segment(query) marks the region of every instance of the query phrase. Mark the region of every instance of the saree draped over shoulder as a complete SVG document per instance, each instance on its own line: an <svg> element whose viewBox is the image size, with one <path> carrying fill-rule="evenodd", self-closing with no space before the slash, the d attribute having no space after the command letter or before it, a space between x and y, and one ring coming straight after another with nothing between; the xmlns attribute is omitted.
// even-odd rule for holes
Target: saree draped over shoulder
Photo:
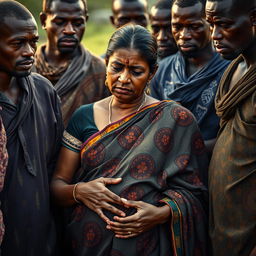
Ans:
<svg viewBox="0 0 256 256"><path fill-rule="evenodd" d="M214 256L222 256L226 255L239 256L247 256L256 254L250 254L256 246L256 195L255 191L256 177L256 138L255 134L256 128L256 65L252 66L242 78L230 89L229 86L235 70L243 59L241 55L233 61L224 74L220 84L216 99L216 105L217 113L221 119L221 126L211 160L209 172L210 208L210 233Z"/></svg>
<svg viewBox="0 0 256 256"><path fill-rule="evenodd" d="M81 151L82 169L77 173L76 182L93 180L102 177L122 177L122 183L108 186L109 189L118 195L129 200L140 200L158 206L164 201L170 206L171 212L170 223L155 226L154 228L136 237L128 239L119 239L115 237L113 232L106 229L106 225L97 214L86 207L79 204L73 209L67 229L72 246L74 255L85 256L89 255L100 256L115 255L130 256L141 255L164 256L170 255L177 256L207 255L206 251L207 241L207 222L206 207L207 201L205 201L206 190L199 177L205 175L207 170L203 140L192 115L189 111L174 102L163 101L145 107L137 113L132 114L112 124L90 137L83 145ZM118 206L129 215L135 213L133 208L128 209ZM112 219L113 215L106 211L107 216Z"/></svg>
<svg viewBox="0 0 256 256"><path fill-rule="evenodd" d="M105 84L105 76L106 74L104 61L98 57L92 54L82 46L79 47L80 54L73 58L69 65L57 69L50 66L44 55L45 44L37 52L35 65L36 71L47 78L53 83L56 90L61 99L62 113L64 124L67 124L74 111L83 104L89 104L109 96L109 92Z"/></svg>
<svg viewBox="0 0 256 256"><path fill-rule="evenodd" d="M56 238L55 227L51 209L49 190L49 184L55 165L58 151L60 147L61 137L63 130L59 100L57 94L48 80L37 74L33 74L27 77L12 80L17 83L21 91L20 101L16 104L10 101L4 94L0 93L0 105L2 108L1 114L7 137L7 148L9 159L5 177L4 188L1 194L1 199L4 221L6 229L1 249L1 256L8 256L16 255L23 256L55 256Z"/></svg>

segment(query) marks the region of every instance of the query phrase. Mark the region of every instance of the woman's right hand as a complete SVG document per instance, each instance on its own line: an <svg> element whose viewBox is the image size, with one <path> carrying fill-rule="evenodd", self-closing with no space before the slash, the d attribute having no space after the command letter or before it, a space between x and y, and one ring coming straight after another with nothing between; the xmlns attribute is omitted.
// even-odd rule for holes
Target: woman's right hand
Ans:
<svg viewBox="0 0 256 256"><path fill-rule="evenodd" d="M84 182L77 184L75 191L75 196L77 200L78 200L89 208L97 213L105 222L109 222L109 220L102 210L107 210L111 212L120 216L125 217L125 213L112 205L113 204L118 204L123 205L121 198L117 195L109 190L106 186L111 184L111 185L120 183L122 180L122 178L104 178L102 177L88 182Z"/></svg>
<svg viewBox="0 0 256 256"><path fill-rule="evenodd" d="M120 197L109 190L106 186L112 184L114 185L119 183L123 180L120 178L103 178L103 177L93 180L89 182L78 183L74 191L74 185L71 185L75 172L80 166L80 154L62 146L59 157L56 169L53 176L51 184L51 190L55 200L59 205L64 206L70 206L74 204L73 191L75 194L75 198L92 210L96 212L104 221L108 222L109 220L102 211L107 210L113 213L113 214L125 217L125 213L112 205L113 204L118 204L123 205Z"/></svg>

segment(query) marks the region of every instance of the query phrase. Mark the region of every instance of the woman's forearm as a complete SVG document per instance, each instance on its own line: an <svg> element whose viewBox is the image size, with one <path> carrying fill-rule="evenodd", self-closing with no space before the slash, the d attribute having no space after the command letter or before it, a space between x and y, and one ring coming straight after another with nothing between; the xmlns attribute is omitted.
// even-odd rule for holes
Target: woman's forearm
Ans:
<svg viewBox="0 0 256 256"><path fill-rule="evenodd" d="M77 203L74 198L73 193L75 184L69 184L63 180L57 178L53 180L51 185L51 189L55 202L61 206L70 206L76 203Z"/></svg>
<svg viewBox="0 0 256 256"><path fill-rule="evenodd" d="M162 224L168 221L170 217L170 207L167 205L163 205L165 206L158 207L158 215L157 219L159 224Z"/></svg>

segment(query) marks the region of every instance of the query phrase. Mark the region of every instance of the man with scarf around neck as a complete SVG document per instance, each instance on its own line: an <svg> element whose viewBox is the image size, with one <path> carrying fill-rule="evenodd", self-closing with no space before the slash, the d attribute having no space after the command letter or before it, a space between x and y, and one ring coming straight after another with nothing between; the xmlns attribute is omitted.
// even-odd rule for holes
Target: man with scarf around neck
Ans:
<svg viewBox="0 0 256 256"><path fill-rule="evenodd" d="M1 256L12 256L16 255L23 256L55 256L56 238L55 226L52 215L52 208L50 202L49 184L55 164L63 129L59 99L50 82L39 74L30 74L34 59L38 38L37 25L31 13L22 5L15 1L3 0L0 3L0 99L1 115L7 138L7 149L9 157L3 191L1 191L1 205L5 227L5 232L1 250Z"/></svg>
<svg viewBox="0 0 256 256"><path fill-rule="evenodd" d="M256 0L207 0L206 7L206 17L211 26L212 32L212 38L217 51L226 59L235 59L226 70L222 78L216 97L216 107L217 113L220 118L220 129L213 152L209 170L210 208L210 234L212 245L213 256L222 256L226 255L239 256L256 256L256 196L255 192L256 176L256 57Z"/></svg>
<svg viewBox="0 0 256 256"><path fill-rule="evenodd" d="M175 54L166 58L160 62L158 70L151 82L150 86L152 96L160 100L167 99L175 100L192 112L196 118L204 139L208 151L211 152L219 127L219 119L215 112L214 99L220 79L229 62L222 59L214 50L210 35L210 27L206 21L204 12L205 0L174 0L172 8L172 33L178 47L179 51Z"/></svg>
<svg viewBox="0 0 256 256"><path fill-rule="evenodd" d="M36 60L35 64L37 72L49 79L53 83L56 90L62 101L62 112L64 123L66 125L70 117L75 110L82 105L97 101L109 95L109 92L105 85L105 65L101 59L95 56L82 46L80 42L83 36L88 18L88 13L86 0L43 0L43 11L40 15L41 23L47 34L47 42L38 51L36 55Z"/></svg>

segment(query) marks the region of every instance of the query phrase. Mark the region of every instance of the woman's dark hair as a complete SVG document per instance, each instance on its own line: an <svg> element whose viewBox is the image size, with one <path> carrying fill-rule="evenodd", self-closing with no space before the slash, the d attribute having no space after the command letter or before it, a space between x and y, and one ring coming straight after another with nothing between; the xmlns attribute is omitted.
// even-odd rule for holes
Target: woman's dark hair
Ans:
<svg viewBox="0 0 256 256"><path fill-rule="evenodd" d="M148 64L150 69L150 72L153 73L157 65L157 44L156 40L147 29L139 25L128 24L128 25L123 26L116 30L113 34L109 41L105 59L108 65L109 57L113 55L116 50L121 49L133 49L138 51Z"/></svg>

